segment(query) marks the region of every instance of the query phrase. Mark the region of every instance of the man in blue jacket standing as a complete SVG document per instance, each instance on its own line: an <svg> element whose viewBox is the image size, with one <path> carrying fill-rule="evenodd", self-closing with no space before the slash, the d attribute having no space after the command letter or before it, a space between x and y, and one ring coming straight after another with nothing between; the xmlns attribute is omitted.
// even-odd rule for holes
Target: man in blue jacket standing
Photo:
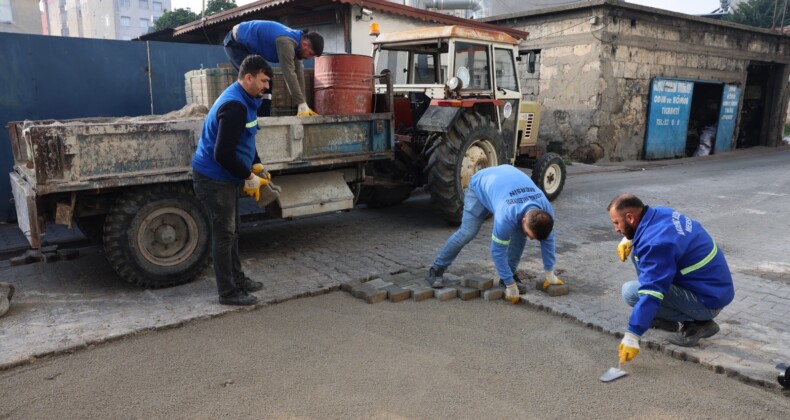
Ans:
<svg viewBox="0 0 790 420"><path fill-rule="evenodd" d="M242 272L238 249L238 231L240 223L239 206L240 185L244 193L259 200L261 187L269 184L269 176L259 177L258 173L265 174L256 150L255 139L258 128L257 110L261 102L261 97L273 74L272 69L261 56L251 55L244 59L240 66L238 80L224 91L214 103L205 120L201 136L192 162L194 191L198 199L203 203L211 221L213 263L220 303L227 305L251 305L257 303L257 297L248 293L260 290L263 286L261 282L253 281Z"/></svg>
<svg viewBox="0 0 790 420"><path fill-rule="evenodd" d="M543 193L524 172L510 165L501 165L482 169L472 176L464 197L464 207L461 226L447 241L436 258L425 280L434 288L443 288L443 274L460 252L463 247L475 237L489 214L493 214L494 222L491 244L491 253L501 282L506 288L506 300L515 303L520 300L520 294L526 293L526 286L515 274L527 239L538 240L541 244L541 252L545 274L544 289L551 284L564 284L554 273L555 255L555 236L553 231L554 219L552 207Z"/></svg>
<svg viewBox="0 0 790 420"><path fill-rule="evenodd" d="M700 339L711 337L719 331L719 327L713 319L734 297L734 288L731 274L722 251L698 222L673 209L665 207L650 208L633 194L621 194L609 204L608 211L615 230L625 236L618 248L618 254L623 262L633 251L633 260L637 270L638 280L625 283L622 289L623 298L633 308L626 333L618 348L618 355L622 363L632 360L639 352L639 339L647 329L653 327L677 332L668 339L673 344L687 347L696 345ZM682 326L678 332L679 321Z"/></svg>
<svg viewBox="0 0 790 420"><path fill-rule="evenodd" d="M279 63L287 89L293 101L297 106L297 116L306 116L317 115L306 103L304 72L302 61L310 59L323 53L324 41L323 37L315 32L304 33L299 30L295 30L273 21L256 20L239 23L228 32L223 42L227 56L238 71L242 59L251 54L261 55L268 63ZM273 87L270 82L270 86L264 93L262 105L257 116L269 116L271 112L272 91Z"/></svg>

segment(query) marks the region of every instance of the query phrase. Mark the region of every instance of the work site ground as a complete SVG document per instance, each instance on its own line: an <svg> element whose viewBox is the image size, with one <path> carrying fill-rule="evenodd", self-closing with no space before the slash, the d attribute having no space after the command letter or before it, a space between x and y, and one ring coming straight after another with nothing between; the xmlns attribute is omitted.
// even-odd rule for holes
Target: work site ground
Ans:
<svg viewBox="0 0 790 420"><path fill-rule="evenodd" d="M682 348L666 343L666 333L651 331L642 339L643 353L627 366L635 370L654 357L673 357L757 385L777 389L775 364L790 362L790 265L786 239L790 233L790 148L754 148L716 156L666 161L594 165L570 164L569 177L562 195L553 204L556 217L557 268L570 288L569 295L552 297L531 288L523 298L524 304L503 310L541 309L605 333L618 334L625 328L630 310L619 295L623 283L636 278L632 264L620 262L614 250L621 237L613 231L606 209L614 195L631 191L650 206L670 206L701 222L724 252L734 277L736 297L716 319L722 331L693 348ZM61 246L76 243L81 255L77 259L13 266L6 261L0 265L0 280L17 286L10 310L0 321L0 367L7 369L33 362L42 357L68 352L149 330L164 329L230 312L243 312L301 297L344 292L339 289L343 283L427 269L443 243L455 230L431 211L428 194L418 190L408 201L390 208L374 210L361 207L352 211L289 221L260 221L243 224L239 246L246 275L265 284L265 289L256 293L261 303L253 309L219 306L211 268L189 285L157 290L143 290L122 282L107 263L100 247L65 239ZM490 250L490 219L476 239L465 248L448 272L495 276ZM380 302L364 312L391 311L391 305L449 304L456 305L504 305L504 301L429 299L425 301ZM520 269L537 276L542 270L538 243L528 242ZM605 344L615 360L617 340L611 338ZM442 322L424 326L436 334L442 334Z"/></svg>

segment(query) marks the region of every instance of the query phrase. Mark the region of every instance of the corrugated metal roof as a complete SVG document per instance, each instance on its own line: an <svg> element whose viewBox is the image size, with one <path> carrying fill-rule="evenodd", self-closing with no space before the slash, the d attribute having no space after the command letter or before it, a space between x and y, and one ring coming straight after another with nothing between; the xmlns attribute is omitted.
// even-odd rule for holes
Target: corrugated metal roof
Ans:
<svg viewBox="0 0 790 420"><path fill-rule="evenodd" d="M513 45L518 44L518 40L507 34L501 31L494 31L486 29L464 27L455 25L451 26L429 27L403 31L384 33L375 38L374 44L398 42L405 42L418 40L446 38L460 38L512 44Z"/></svg>
<svg viewBox="0 0 790 420"><path fill-rule="evenodd" d="M174 39L198 30L207 29L217 26L226 26L232 23L246 21L245 17L254 18L256 14L287 6L315 8L333 3L338 3L364 7L371 10L411 18L428 22L450 25L458 25L504 32L517 39L527 39L528 32L487 23L451 16L390 2L386 0L262 0L219 13L205 18L176 28L173 34Z"/></svg>

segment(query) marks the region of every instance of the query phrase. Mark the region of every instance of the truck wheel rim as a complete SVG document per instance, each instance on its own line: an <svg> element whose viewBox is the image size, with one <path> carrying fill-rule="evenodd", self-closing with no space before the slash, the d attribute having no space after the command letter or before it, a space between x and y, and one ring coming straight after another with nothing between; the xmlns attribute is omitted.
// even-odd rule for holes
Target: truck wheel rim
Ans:
<svg viewBox="0 0 790 420"><path fill-rule="evenodd" d="M137 245L142 255L148 262L160 266L172 266L180 264L193 254L198 244L197 234L198 230L197 223L189 213L179 208L169 207L155 210L146 216L141 223L137 237Z"/></svg>
<svg viewBox="0 0 790 420"><path fill-rule="evenodd" d="M462 162L460 178L461 178L461 187L465 190L469 183L471 177L480 170L492 166L498 165L496 150L492 144L486 140L478 140L471 144L466 151Z"/></svg>
<svg viewBox="0 0 790 420"><path fill-rule="evenodd" d="M547 167L545 172L543 176L543 184L545 191L545 193L549 195L555 192L559 186L561 177L561 173L559 165L555 164L552 164Z"/></svg>

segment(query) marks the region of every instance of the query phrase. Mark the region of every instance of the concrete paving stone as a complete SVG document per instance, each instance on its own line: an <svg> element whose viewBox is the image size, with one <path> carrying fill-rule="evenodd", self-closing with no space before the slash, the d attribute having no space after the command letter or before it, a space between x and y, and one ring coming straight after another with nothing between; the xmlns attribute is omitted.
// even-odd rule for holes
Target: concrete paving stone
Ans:
<svg viewBox="0 0 790 420"><path fill-rule="evenodd" d="M464 277L462 281L462 286L477 289L481 291L487 290L493 288L494 281L492 278L483 276L476 274L469 274Z"/></svg>
<svg viewBox="0 0 790 420"><path fill-rule="evenodd" d="M9 263L13 266L16 266L29 264L34 262L37 261L28 255L23 255L21 256L13 257L9 259Z"/></svg>
<svg viewBox="0 0 790 420"><path fill-rule="evenodd" d="M406 285L415 283L415 281L419 279L422 280L425 276L419 276L419 277L412 273L408 272L403 272L393 275L387 276L385 280L395 284L401 287Z"/></svg>
<svg viewBox="0 0 790 420"><path fill-rule="evenodd" d="M433 289L435 298L441 301L449 300L457 297L458 293L458 290L454 288L448 288L447 287L440 289Z"/></svg>
<svg viewBox="0 0 790 420"><path fill-rule="evenodd" d="M363 283L371 287L377 288L378 289L382 289L392 285L394 284L391 282L386 281L381 278L375 278L365 283Z"/></svg>
<svg viewBox="0 0 790 420"><path fill-rule="evenodd" d="M75 259L80 256L79 250L75 249L61 249L57 251L57 253L60 258L64 260L71 260Z"/></svg>
<svg viewBox="0 0 790 420"><path fill-rule="evenodd" d="M371 287L363 287L358 288L358 293L357 297L364 300L369 304L377 303L383 301L387 299L388 293L385 289L378 289Z"/></svg>
<svg viewBox="0 0 790 420"><path fill-rule="evenodd" d="M387 299L393 302L399 302L410 298L412 294L411 290L402 288L396 285L391 285L383 288L380 290L386 291Z"/></svg>
<svg viewBox="0 0 790 420"><path fill-rule="evenodd" d="M44 262L48 263L52 263L60 260L60 257L56 251L52 251L54 252L48 252L42 253L42 258Z"/></svg>
<svg viewBox="0 0 790 420"><path fill-rule="evenodd" d="M486 290L483 293L483 297L486 301L490 301L503 299L504 295L504 290L501 288L494 288Z"/></svg>
<svg viewBox="0 0 790 420"><path fill-rule="evenodd" d="M452 286L460 286L463 279L459 276L451 273L445 273L443 276L443 283L445 287Z"/></svg>
<svg viewBox="0 0 790 420"><path fill-rule="evenodd" d="M360 286L362 284L362 280L360 279L355 279L350 281L342 283L340 287L342 291L346 292L351 293L353 288L356 286Z"/></svg>
<svg viewBox="0 0 790 420"><path fill-rule="evenodd" d="M453 286L458 292L458 297L464 301L473 299L479 297L481 293L479 289L467 287L459 286Z"/></svg>
<svg viewBox="0 0 790 420"><path fill-rule="evenodd" d="M420 301L428 299L434 297L434 289L429 287L412 284L404 286L404 288L410 290L412 293L412 297L414 301Z"/></svg>
<svg viewBox="0 0 790 420"><path fill-rule="evenodd" d="M535 284L537 290L541 291L553 297L561 296L569 294L569 287L567 284L559 285L549 285L549 287L545 289L543 287L544 280L537 280Z"/></svg>

